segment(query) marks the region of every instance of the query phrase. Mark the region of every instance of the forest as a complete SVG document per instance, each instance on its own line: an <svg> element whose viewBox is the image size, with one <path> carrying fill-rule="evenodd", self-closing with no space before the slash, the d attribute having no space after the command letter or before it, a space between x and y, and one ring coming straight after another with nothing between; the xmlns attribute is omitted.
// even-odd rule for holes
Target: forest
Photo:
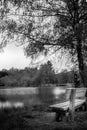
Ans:
<svg viewBox="0 0 87 130"><path fill-rule="evenodd" d="M0 84L1 88L4 87L2 88L11 87L32 87L45 86L50 87L48 86L62 85L68 83L73 83L73 71L70 71L64 70L60 73L55 73L55 70L54 70L51 62L49 60L48 62L42 65L41 66L38 70L38 68L33 68L27 67L24 69L19 69L21 70L13 68L12 68L9 70L5 70L5 69L1 71L0 72ZM79 75L78 78L79 80Z"/></svg>

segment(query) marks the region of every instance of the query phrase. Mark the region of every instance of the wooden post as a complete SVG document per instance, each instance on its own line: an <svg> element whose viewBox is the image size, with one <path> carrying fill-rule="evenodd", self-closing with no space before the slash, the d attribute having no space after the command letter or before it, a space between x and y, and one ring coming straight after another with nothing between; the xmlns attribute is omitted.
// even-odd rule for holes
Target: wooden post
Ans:
<svg viewBox="0 0 87 130"><path fill-rule="evenodd" d="M74 121L74 114L75 106L75 102L76 90L77 89L73 88L71 89L70 100L70 104L69 108L70 112L70 117L71 121Z"/></svg>
<svg viewBox="0 0 87 130"><path fill-rule="evenodd" d="M85 98L86 100L85 105L85 109L87 112L87 91L86 89Z"/></svg>

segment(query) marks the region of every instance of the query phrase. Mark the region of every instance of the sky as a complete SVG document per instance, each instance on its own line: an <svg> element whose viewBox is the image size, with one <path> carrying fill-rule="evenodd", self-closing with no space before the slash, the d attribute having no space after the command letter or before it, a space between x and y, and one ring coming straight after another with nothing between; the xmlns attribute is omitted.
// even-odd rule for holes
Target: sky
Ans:
<svg viewBox="0 0 87 130"><path fill-rule="evenodd" d="M23 47L19 46L20 47L15 46L15 44L8 44L4 49L4 51L2 52L0 52L0 70L5 69L9 70L10 69L12 68L23 69L26 67L30 67L29 66L31 67L31 61L29 57L27 59L26 56L25 57L24 52ZM43 56L44 55L38 57L38 59L33 62L32 65L33 66L35 67L36 65L38 66L39 64L39 67L41 63L45 63L48 61L46 60L51 60L54 68L55 68L55 69L57 73L60 72L62 71L60 70L68 69L68 71L71 65L67 66L66 65L67 62L69 62L65 54L64 55L64 56L58 60L58 54L56 57L55 55L49 56L47 58ZM60 52L59 53L60 55Z"/></svg>
<svg viewBox="0 0 87 130"><path fill-rule="evenodd" d="M16 68L20 69L24 69L25 67L29 66L30 60L29 58L26 58L25 54L24 56L23 48L22 47L18 47L13 44L11 45L12 44L8 45L4 48L4 51L0 53L0 70L5 69L9 69L13 67Z"/></svg>

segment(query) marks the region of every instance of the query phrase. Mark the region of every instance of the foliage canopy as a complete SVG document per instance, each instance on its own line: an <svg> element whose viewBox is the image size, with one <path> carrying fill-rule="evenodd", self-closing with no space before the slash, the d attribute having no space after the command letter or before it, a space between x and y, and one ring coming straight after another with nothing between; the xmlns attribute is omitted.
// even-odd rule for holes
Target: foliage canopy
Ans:
<svg viewBox="0 0 87 130"><path fill-rule="evenodd" d="M18 0L20 1L14 0L4 0L3 3L1 1L1 17L0 17L2 24L0 28L1 32L3 36L2 44L0 45L6 45L7 42L11 39L17 40L18 43L18 41L22 44L27 43L27 46L25 50L26 51L28 56L38 55L40 53L38 52L43 52L45 54L52 48L54 52L58 51L61 47L69 51L74 57L75 54L78 64L79 72L81 76L82 81L85 85L84 67L84 63L86 63L87 51L87 43L86 45L87 39L87 1L85 0Z"/></svg>

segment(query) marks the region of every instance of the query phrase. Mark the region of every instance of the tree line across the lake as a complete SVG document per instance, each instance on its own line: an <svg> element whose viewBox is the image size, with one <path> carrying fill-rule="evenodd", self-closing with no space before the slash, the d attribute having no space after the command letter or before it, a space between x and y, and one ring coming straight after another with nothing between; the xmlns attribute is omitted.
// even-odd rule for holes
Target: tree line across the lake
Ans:
<svg viewBox="0 0 87 130"><path fill-rule="evenodd" d="M73 72L71 71L68 72L67 70L64 70L60 73L56 74L54 70L50 61L49 61L43 65L41 65L41 67L39 69L35 68L28 68L28 67L22 70L15 69L13 68L9 70L2 70L0 73L0 84L1 88L4 87L18 87L16 86L23 87L21 86L25 87L24 86L28 87L32 87L36 86L34 87L43 86L50 86L49 84L55 85L56 83L56 85L69 83L73 83Z"/></svg>

